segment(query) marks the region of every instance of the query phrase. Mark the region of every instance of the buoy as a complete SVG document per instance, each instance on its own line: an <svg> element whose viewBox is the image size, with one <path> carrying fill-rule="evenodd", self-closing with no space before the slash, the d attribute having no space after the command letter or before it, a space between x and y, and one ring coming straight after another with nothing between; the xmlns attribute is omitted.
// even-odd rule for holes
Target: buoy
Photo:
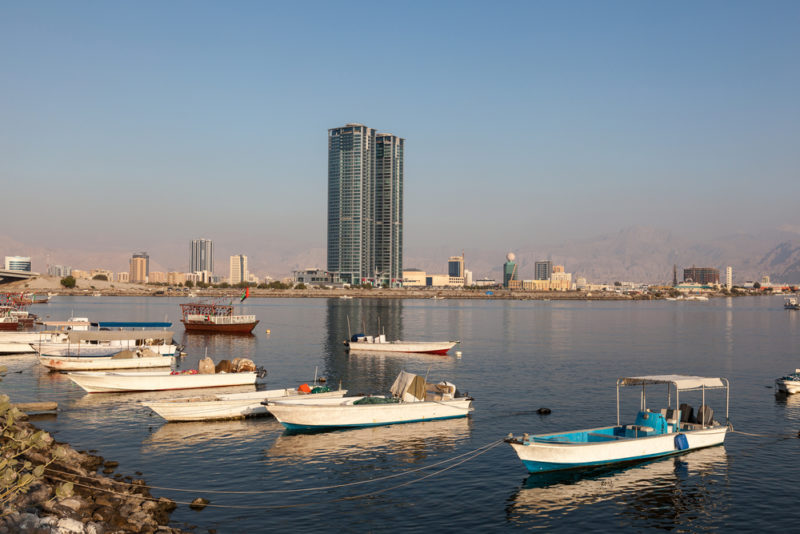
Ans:
<svg viewBox="0 0 800 534"><path fill-rule="evenodd" d="M548 408L547 408L541 407L543 408L539 408L537 411L538 414L543 415L550 414L551 412L552 411Z"/></svg>
<svg viewBox="0 0 800 534"><path fill-rule="evenodd" d="M460 359L462 356L462 352L460 351L456 351L455 356L456 354L456 357Z"/></svg>
<svg viewBox="0 0 800 534"><path fill-rule="evenodd" d="M266 334L270 334L270 329L267 329L266 332Z"/></svg>
<svg viewBox="0 0 800 534"><path fill-rule="evenodd" d="M326 381L326 377L320 377L316 380L320 383L325 383Z"/></svg>

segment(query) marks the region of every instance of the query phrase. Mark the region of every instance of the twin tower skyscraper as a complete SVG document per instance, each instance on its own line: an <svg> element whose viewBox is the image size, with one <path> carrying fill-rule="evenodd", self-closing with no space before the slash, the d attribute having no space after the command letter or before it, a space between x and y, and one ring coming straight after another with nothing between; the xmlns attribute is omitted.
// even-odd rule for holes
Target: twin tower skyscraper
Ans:
<svg viewBox="0 0 800 534"><path fill-rule="evenodd" d="M335 280L355 285L368 283L381 286L398 287L402 285L403 236L404 139L390 134L382 133L361 124L349 124L328 130L328 203L327 270Z"/></svg>

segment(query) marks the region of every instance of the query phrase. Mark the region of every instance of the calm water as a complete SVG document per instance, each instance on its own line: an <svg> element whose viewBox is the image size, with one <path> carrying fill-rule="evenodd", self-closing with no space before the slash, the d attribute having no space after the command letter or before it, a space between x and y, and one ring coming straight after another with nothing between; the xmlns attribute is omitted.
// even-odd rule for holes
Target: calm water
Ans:
<svg viewBox="0 0 800 534"><path fill-rule="evenodd" d="M215 505L197 513L182 504L171 517L177 526L197 525L198 531L249 532L289 528L334 528L339 531L450 531L458 529L493 531L519 527L579 531L613 527L626 529L715 530L794 529L798 489L800 439L787 437L800 431L800 398L777 398L772 388L774 378L800 367L800 312L784 311L779 297L720 299L709 302L675 302L387 301L323 299L249 299L241 309L260 318L254 337L185 335L178 320L180 299L162 298L57 298L32 310L58 321L74 314L97 320L170 320L176 323L176 338L188 347L182 368L193 367L206 351L215 360L245 356L268 368L267 387L286 387L312 380L316 371L353 392L386 392L400 369L451 381L475 398L475 413L468 419L306 435L289 435L272 418L210 423L166 423L138 403L148 394L88 395L62 375L44 373L30 356L1 358L10 371L0 384L17 401L58 400L61 410L57 417L36 422L61 440L120 462L119 471L130 476L139 470L151 486L193 490L185 493L170 489L152 491L184 503L203 495ZM546 432L612 424L615 419L615 380L622 375L677 373L729 377L731 384L731 419L737 430L769 435L761 438L730 433L724 446L621 469L552 476L529 476L511 448L504 443L457 467L435 474L455 461L411 473L488 445L509 433ZM460 339L463 357L346 355L341 344L348 331L348 316L352 330L376 332L378 317L389 338L421 339ZM623 419L631 420L638 406L638 390L631 388L623 398ZM306 492L288 491L354 483L406 473L375 482ZM710 394L708 399L718 418L724 417L724 398ZM552 415L537 416L538 407L551 407ZM651 406L662 399L650 393Z"/></svg>

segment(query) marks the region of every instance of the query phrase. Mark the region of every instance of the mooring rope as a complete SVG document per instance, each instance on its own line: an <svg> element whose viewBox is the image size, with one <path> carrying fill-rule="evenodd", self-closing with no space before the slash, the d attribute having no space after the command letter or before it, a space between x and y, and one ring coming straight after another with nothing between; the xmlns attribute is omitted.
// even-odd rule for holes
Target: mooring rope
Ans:
<svg viewBox="0 0 800 534"><path fill-rule="evenodd" d="M500 439L462 454L452 457L424 466L385 476L359 481L340 484L305 488L247 491L218 490L208 489L190 489L147 485L143 486L151 489L192 493L249 495L264 494L278 494L323 491L379 482L411 474L436 467L474 454L478 456L504 441ZM50 473L89 478L85 476L46 467L46 471ZM138 487L142 487L142 484L136 484L115 480L115 483ZM467 458L466 462L473 458Z"/></svg>
<svg viewBox="0 0 800 534"><path fill-rule="evenodd" d="M788 439L793 438L800 437L800 431L796 434L766 434L750 433L739 431L734 429L733 424L729 422L727 425L730 433L739 434L752 437L774 438L783 439Z"/></svg>
<svg viewBox="0 0 800 534"><path fill-rule="evenodd" d="M148 489L162 489L200 493L256 494L279 493L286 493L302 491L318 491L380 481L429 468L458 459L462 459L451 465L419 478L376 491L324 501L270 506L258 505L225 505L208 503L197 506L231 509L283 509L333 503L364 498L385 493L433 477L457 467L487 452L505 441L501 439L468 452L431 465L397 474L370 480L323 487L294 490L268 490L252 492L211 491L162 488L140 484L134 484L118 481L114 483ZM64 479L49 475L50 479L62 482L69 482L76 486L96 491L100 491L128 498L135 498L157 502L160 498L124 493L114 490ZM47 471L67 474L82 478L89 477L48 469ZM179 501L172 501L177 504L194 505L190 502Z"/></svg>

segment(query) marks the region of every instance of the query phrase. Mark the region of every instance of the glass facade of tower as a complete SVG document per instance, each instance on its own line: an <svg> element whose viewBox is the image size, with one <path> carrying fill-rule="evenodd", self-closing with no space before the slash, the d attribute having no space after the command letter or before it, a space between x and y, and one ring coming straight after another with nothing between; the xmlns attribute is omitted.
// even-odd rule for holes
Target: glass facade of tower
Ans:
<svg viewBox="0 0 800 534"><path fill-rule="evenodd" d="M453 256L449 258L448 265L448 276L460 278L464 277L464 256Z"/></svg>
<svg viewBox="0 0 800 534"><path fill-rule="evenodd" d="M375 228L374 233L374 257L376 282L381 285L399 286L402 280L403 207L404 139L388 134L378 134L376 138L376 149L374 199Z"/></svg>
<svg viewBox="0 0 800 534"><path fill-rule="evenodd" d="M536 261L534 275L535 273L535 280L550 280L553 271L552 268L552 261L546 260L548 261Z"/></svg>
<svg viewBox="0 0 800 534"><path fill-rule="evenodd" d="M517 280L517 267L516 263L511 261L507 261L503 266L503 287L507 288L509 285L509 281L513 280Z"/></svg>
<svg viewBox="0 0 800 534"><path fill-rule="evenodd" d="M388 134L376 134L375 130L359 124L349 124L343 127L331 129L328 136L329 167L328 172L328 202L327 269L337 280L354 285L365 283L400 285L402 278L403 153L404 140Z"/></svg>
<svg viewBox="0 0 800 534"><path fill-rule="evenodd" d="M199 239L191 241L191 251L190 271L191 273L203 271L213 272L213 244L211 240L205 239Z"/></svg>

